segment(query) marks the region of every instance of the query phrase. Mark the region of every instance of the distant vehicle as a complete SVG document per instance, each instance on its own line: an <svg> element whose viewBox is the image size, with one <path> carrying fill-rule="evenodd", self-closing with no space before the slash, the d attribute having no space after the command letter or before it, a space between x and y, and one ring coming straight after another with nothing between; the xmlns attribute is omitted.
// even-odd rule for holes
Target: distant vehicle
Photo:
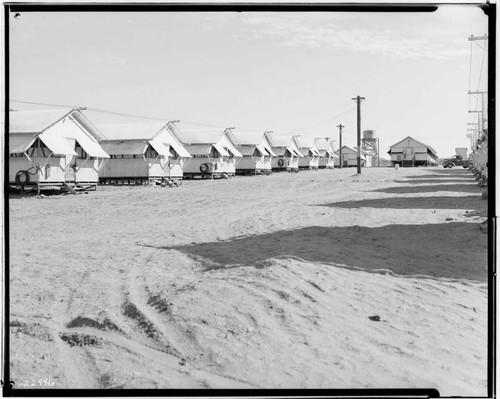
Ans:
<svg viewBox="0 0 500 399"><path fill-rule="evenodd" d="M462 156L460 155L455 155L451 157L453 158L445 159L443 162L443 167L446 168L451 168L455 166L462 166L463 168L467 168L471 163L472 162L468 160L464 160Z"/></svg>

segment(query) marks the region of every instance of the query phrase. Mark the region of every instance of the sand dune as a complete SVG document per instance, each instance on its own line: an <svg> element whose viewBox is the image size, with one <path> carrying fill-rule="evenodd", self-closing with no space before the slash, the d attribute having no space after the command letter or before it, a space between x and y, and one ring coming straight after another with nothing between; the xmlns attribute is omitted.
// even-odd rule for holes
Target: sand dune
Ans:
<svg viewBox="0 0 500 399"><path fill-rule="evenodd" d="M104 187L87 195L46 197L42 199L12 197L10 201L10 290L11 372L17 388L48 377L56 388L344 388L415 387L439 389L441 395L486 396L487 327L486 238L477 225L486 217L486 204L472 176L463 169L364 169L359 177L353 169L330 170L238 178L218 181L188 181L178 188L142 187Z"/></svg>

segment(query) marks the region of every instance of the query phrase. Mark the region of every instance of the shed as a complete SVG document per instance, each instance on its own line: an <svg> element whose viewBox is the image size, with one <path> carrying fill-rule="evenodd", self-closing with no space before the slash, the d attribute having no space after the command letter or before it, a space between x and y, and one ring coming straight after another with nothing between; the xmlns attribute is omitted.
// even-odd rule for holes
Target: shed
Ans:
<svg viewBox="0 0 500 399"><path fill-rule="evenodd" d="M323 169L321 168L334 169L334 159L338 156L336 156L332 147L332 142L324 138L317 138L313 140L320 155L318 164L318 168Z"/></svg>
<svg viewBox="0 0 500 399"><path fill-rule="evenodd" d="M9 184L24 186L36 185L39 191L41 185L51 185L78 186L84 188L96 188L98 181L98 174L103 162L109 155L104 151L99 142L103 137L96 127L87 119L79 109L59 109L55 110L19 111L9 111Z"/></svg>
<svg viewBox="0 0 500 399"><path fill-rule="evenodd" d="M299 161L299 168L304 169L310 169L317 170L319 166L319 160L321 156L314 139L300 136L294 136L295 141L297 146L299 150L303 156Z"/></svg>
<svg viewBox="0 0 500 399"><path fill-rule="evenodd" d="M296 144L295 140L292 136L278 135L268 132L265 134L272 147L273 152L277 155L273 157L271 163L272 171L279 171L298 172L299 168L299 159L303 157Z"/></svg>
<svg viewBox="0 0 500 399"><path fill-rule="evenodd" d="M105 138L101 143L105 151L109 153L111 157L101 170L100 179L103 183L139 184L157 181L180 181L183 177L184 164L191 156L177 139L170 129L170 123L159 122L155 123L113 124L98 125Z"/></svg>
<svg viewBox="0 0 500 399"><path fill-rule="evenodd" d="M179 141L181 142L192 157L186 164L184 171L184 176L194 177L199 176L203 178L208 177L212 178L217 177L227 177L234 176L236 171L236 161L243 156L236 148L229 139L227 133L227 129L184 129L180 130L177 126L172 124L171 130Z"/></svg>
<svg viewBox="0 0 500 399"><path fill-rule="evenodd" d="M416 140L409 136L406 137L406 138L391 146L388 153L391 157L391 161L392 165L407 166L413 166L434 165L436 164L437 154L433 148L421 142Z"/></svg>
<svg viewBox="0 0 500 399"><path fill-rule="evenodd" d="M354 149L347 146L342 146L342 167L353 167L357 166L357 149ZM363 167L367 166L367 158L362 150L360 151L361 165ZM336 150L335 153L336 157L334 162L336 167L340 166L340 160L339 158L340 154L340 150Z"/></svg>
<svg viewBox="0 0 500 399"><path fill-rule="evenodd" d="M236 174L270 174L272 170L271 162L272 158L276 156L269 141L264 132L244 132L238 131L236 132L232 129L227 129L227 135L231 142L242 155L242 157L236 160Z"/></svg>

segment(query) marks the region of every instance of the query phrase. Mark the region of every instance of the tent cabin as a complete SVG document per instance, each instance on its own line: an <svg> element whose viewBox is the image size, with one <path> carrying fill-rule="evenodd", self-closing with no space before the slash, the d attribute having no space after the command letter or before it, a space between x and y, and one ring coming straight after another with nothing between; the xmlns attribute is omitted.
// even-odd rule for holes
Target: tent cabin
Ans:
<svg viewBox="0 0 500 399"><path fill-rule="evenodd" d="M263 132L236 132L232 129L227 129L226 132L231 142L242 155L242 157L236 160L236 174L270 174L272 171L271 161L276 155L272 149L271 144Z"/></svg>
<svg viewBox="0 0 500 399"><path fill-rule="evenodd" d="M343 145L342 150L342 167L357 167L357 150ZM367 157L365 156L363 151L360 152L361 167L369 166L371 165L367 165ZM340 167L340 150L336 150L334 154L338 157L335 160L335 167Z"/></svg>
<svg viewBox="0 0 500 399"><path fill-rule="evenodd" d="M36 186L39 192L41 186L61 186L74 193L75 186L82 189L97 188L99 169L109 155L104 151L99 142L103 137L94 125L78 109L66 110L57 110L17 111L9 111L9 184L20 186L23 190L26 186L31 187Z"/></svg>
<svg viewBox="0 0 500 399"><path fill-rule="evenodd" d="M331 141L329 141L324 138L317 138L313 140L320 155L318 166L319 169L323 169L325 168L330 169L334 169L334 160L336 156L332 148Z"/></svg>
<svg viewBox="0 0 500 399"><path fill-rule="evenodd" d="M297 146L299 150L303 156L299 161L299 169L309 169L318 170L320 154L315 144L314 139L298 136L294 136Z"/></svg>
<svg viewBox="0 0 500 399"><path fill-rule="evenodd" d="M184 129L180 130L177 126L172 124L172 132L192 157L185 165L184 174L185 177L217 178L234 176L236 172L236 161L243 156L235 147L229 139L227 135L227 129Z"/></svg>
<svg viewBox="0 0 500 399"><path fill-rule="evenodd" d="M106 138L100 144L111 157L105 164L101 171L99 178L102 183L123 184L139 184L157 182L166 182L178 181L183 178L183 171L185 163L191 156L179 142L170 130L170 123L157 122L157 123L111 124L99 125L99 129Z"/></svg>
<svg viewBox="0 0 500 399"><path fill-rule="evenodd" d="M299 159L303 157L297 146L294 138L290 136L278 135L268 132L265 133L265 134L272 147L272 151L277 155L273 157L271 163L272 171L279 171L298 172L299 168Z"/></svg>
<svg viewBox="0 0 500 399"><path fill-rule="evenodd" d="M428 165L432 165L436 164L437 155L435 149L408 136L399 142L391 146L388 153L391 157L391 163L393 166L397 164L402 167L408 167Z"/></svg>

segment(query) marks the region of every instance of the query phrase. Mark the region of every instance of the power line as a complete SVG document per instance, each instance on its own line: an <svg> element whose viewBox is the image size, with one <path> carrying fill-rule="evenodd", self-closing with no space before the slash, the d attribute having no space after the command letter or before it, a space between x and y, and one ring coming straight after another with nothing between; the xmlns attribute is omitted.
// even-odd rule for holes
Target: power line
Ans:
<svg viewBox="0 0 500 399"><path fill-rule="evenodd" d="M306 131L313 128L324 124L328 122L333 121L344 115L353 111L357 108L355 107L352 108L341 113L333 117L323 121L311 126L299 129L296 130L300 131Z"/></svg>

